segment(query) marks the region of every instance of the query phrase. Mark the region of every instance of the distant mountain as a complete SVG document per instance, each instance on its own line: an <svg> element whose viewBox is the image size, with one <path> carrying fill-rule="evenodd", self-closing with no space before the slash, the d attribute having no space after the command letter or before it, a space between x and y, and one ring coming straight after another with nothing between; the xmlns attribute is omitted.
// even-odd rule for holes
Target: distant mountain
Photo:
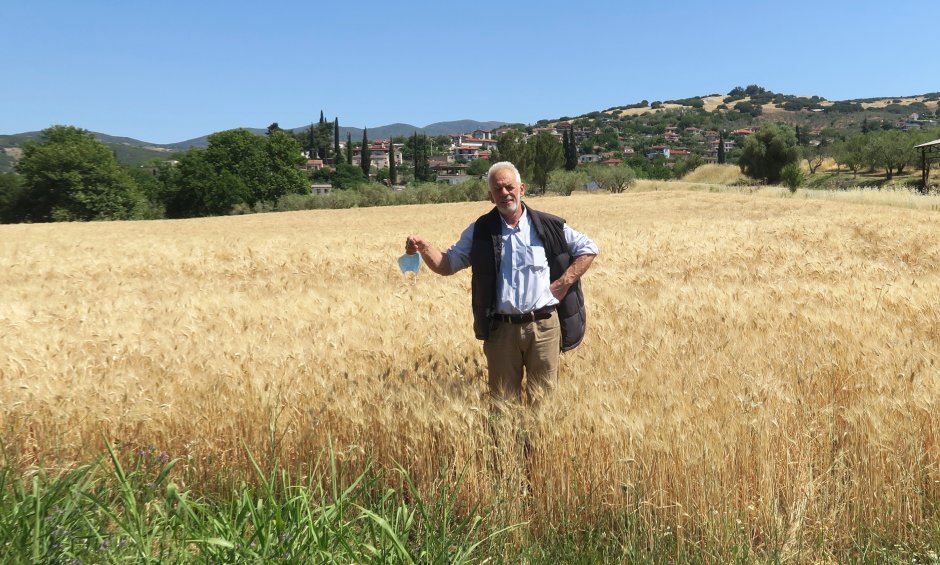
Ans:
<svg viewBox="0 0 940 565"><path fill-rule="evenodd" d="M419 127L409 124L399 123L373 128L368 128L368 139L386 139L398 136L412 136L415 132L432 136L441 135L452 135L470 133L476 130L492 130L507 124L507 122L490 121L482 122L471 120L454 121L433 123L423 127ZM362 128L340 127L341 136L345 136L348 131L354 141L361 141ZM306 126L296 129L305 129Z"/></svg>

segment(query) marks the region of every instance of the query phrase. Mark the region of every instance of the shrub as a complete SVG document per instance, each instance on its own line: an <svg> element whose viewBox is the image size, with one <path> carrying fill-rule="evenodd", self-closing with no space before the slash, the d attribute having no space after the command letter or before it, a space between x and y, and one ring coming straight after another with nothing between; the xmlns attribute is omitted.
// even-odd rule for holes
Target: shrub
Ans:
<svg viewBox="0 0 940 565"><path fill-rule="evenodd" d="M791 162L783 167L781 174L781 182L787 187L791 193L795 193L798 187L802 185L804 181L804 174L801 168L797 162Z"/></svg>
<svg viewBox="0 0 940 565"><path fill-rule="evenodd" d="M547 191L554 194L558 194L568 196L575 190L583 190L588 181L588 177L587 173L578 170L572 171L566 171L561 168L550 173L548 178Z"/></svg>

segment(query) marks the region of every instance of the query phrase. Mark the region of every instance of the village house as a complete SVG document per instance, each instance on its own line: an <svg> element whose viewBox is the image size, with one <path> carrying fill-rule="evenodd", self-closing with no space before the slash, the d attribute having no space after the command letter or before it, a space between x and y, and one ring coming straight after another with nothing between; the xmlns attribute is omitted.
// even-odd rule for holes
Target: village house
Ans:
<svg viewBox="0 0 940 565"><path fill-rule="evenodd" d="M429 161L429 168L436 173L437 182L454 185L462 183L474 178L466 174L469 165L461 163L455 163L448 160L435 159Z"/></svg>
<svg viewBox="0 0 940 565"><path fill-rule="evenodd" d="M560 141L564 140L563 139L563 134L559 132L556 128L550 127L546 128L534 128L532 136L527 136L527 139L539 133L548 133Z"/></svg>
<svg viewBox="0 0 940 565"><path fill-rule="evenodd" d="M392 144L391 140L374 140L370 142L370 165L379 169L390 167L390 154L394 155L395 162L399 165L403 164L403 158L400 144ZM361 162L361 148L354 148L353 153L353 165L360 166Z"/></svg>
<svg viewBox="0 0 940 565"><path fill-rule="evenodd" d="M671 149L669 146L661 145L656 145L648 148L646 153L646 157L650 159L660 155L665 157L668 159L670 156Z"/></svg>

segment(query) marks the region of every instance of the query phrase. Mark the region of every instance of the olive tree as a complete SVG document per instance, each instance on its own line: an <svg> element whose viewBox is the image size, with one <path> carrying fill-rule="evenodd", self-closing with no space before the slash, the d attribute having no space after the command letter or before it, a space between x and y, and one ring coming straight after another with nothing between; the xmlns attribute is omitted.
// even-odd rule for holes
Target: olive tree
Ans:
<svg viewBox="0 0 940 565"><path fill-rule="evenodd" d="M625 164L619 164L615 165L595 165L590 169L589 174L592 179L597 182L600 187L613 193L622 193L634 184L636 180L636 173L631 167Z"/></svg>
<svg viewBox="0 0 940 565"><path fill-rule="evenodd" d="M759 131L748 136L738 159L738 163L742 173L752 178L762 180L770 184L780 183L782 169L787 165L800 160L800 152L794 130L786 125L768 124L762 126Z"/></svg>

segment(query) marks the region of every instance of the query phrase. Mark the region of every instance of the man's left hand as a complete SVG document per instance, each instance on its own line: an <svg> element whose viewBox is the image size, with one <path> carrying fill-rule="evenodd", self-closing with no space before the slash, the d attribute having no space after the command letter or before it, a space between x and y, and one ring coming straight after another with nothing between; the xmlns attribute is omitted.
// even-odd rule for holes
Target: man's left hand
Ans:
<svg viewBox="0 0 940 565"><path fill-rule="evenodd" d="M559 302L562 301L568 292L572 284L566 284L563 282L563 278L560 278L550 284L550 290L552 294Z"/></svg>

